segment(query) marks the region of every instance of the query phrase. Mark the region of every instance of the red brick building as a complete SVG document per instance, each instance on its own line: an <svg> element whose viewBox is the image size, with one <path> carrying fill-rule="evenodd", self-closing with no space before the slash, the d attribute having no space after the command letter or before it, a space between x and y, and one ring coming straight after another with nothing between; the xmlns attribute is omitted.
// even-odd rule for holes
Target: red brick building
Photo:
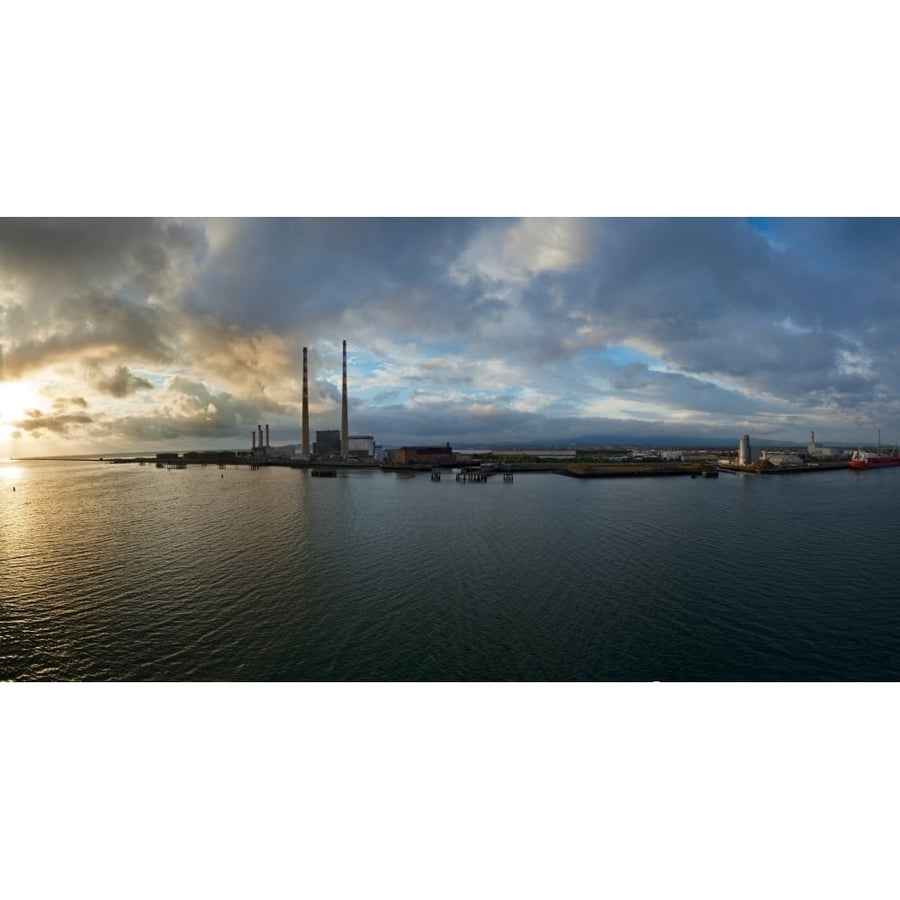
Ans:
<svg viewBox="0 0 900 900"><path fill-rule="evenodd" d="M394 451L394 462L399 465L452 465L454 461L454 455L449 441L444 447L401 447Z"/></svg>

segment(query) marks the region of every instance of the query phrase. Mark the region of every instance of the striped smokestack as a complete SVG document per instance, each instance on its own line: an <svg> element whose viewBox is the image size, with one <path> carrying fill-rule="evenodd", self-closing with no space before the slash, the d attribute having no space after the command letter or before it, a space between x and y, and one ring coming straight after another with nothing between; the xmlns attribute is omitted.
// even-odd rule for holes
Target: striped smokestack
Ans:
<svg viewBox="0 0 900 900"><path fill-rule="evenodd" d="M341 432L341 454L344 459L348 458L349 454L348 406L347 391L347 368L346 339L343 342L343 367L342 390L342 409Z"/></svg>
<svg viewBox="0 0 900 900"><path fill-rule="evenodd" d="M301 431L302 440L301 453L307 456L310 452L309 441L309 421L308 398L308 379L307 356L307 347L303 347L302 398L302 408Z"/></svg>

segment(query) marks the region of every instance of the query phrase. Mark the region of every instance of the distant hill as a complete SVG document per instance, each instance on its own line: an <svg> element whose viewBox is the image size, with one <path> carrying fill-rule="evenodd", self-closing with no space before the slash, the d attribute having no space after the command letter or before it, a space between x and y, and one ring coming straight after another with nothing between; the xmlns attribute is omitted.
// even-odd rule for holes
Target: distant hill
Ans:
<svg viewBox="0 0 900 900"><path fill-rule="evenodd" d="M680 449L737 449L738 439L730 440L719 438L702 438L686 435L644 435L610 434L599 436L586 435L563 441L538 440L500 443L485 442L486 446L496 449L523 449L532 450L557 448L588 449L601 447L658 448L676 447ZM806 447L805 443L786 441L768 441L754 440L751 434L751 445L759 447Z"/></svg>

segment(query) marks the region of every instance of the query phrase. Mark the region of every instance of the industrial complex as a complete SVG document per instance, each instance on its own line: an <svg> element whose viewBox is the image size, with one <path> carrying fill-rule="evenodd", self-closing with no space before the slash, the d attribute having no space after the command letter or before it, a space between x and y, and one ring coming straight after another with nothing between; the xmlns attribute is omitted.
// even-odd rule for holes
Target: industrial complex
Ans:
<svg viewBox="0 0 900 900"><path fill-rule="evenodd" d="M340 429L315 430L315 441L311 440L309 416L309 392L308 347L302 347L302 391L299 452L296 446L273 447L270 442L269 424L259 425L251 431L251 444L249 451L233 453L235 461L245 461L257 464L275 464L313 465L318 463L369 464L394 463L401 466L430 466L451 465L457 460L449 443L436 447L401 447L388 451L376 444L374 435L350 435L347 366L347 341L342 340L341 418Z"/></svg>
<svg viewBox="0 0 900 900"><path fill-rule="evenodd" d="M739 440L736 459L722 459L719 465L721 469L729 471L746 471L758 474L771 474L808 471L848 467L851 454L846 448L826 447L817 444L813 430L806 448L776 450L768 449L753 450L749 434L742 435Z"/></svg>
<svg viewBox="0 0 900 900"><path fill-rule="evenodd" d="M269 424L259 424L252 431L248 450L156 454L156 465L164 468L182 468L189 463L245 464L254 468L270 465L303 467L354 466L437 469L458 466L486 471L553 471L576 477L610 477L634 475L716 475L720 471L770 474L852 467L860 468L900 463L896 449L891 456L882 456L880 431L877 451L856 451L817 444L814 430L805 448L799 445L788 449L754 448L747 433L739 437L736 452L725 453L721 450L652 449L640 448L488 450L463 454L454 452L449 442L434 446L404 446L388 450L376 443L374 435L352 435L349 428L347 341L342 342L341 414L340 428L315 430L315 441L310 439L308 347L302 347L302 394L299 445L271 446Z"/></svg>

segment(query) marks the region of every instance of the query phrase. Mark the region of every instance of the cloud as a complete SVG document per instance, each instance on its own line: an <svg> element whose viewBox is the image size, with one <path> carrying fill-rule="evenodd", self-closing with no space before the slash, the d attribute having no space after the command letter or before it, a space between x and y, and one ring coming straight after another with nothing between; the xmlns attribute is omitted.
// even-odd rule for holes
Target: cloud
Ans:
<svg viewBox="0 0 900 900"><path fill-rule="evenodd" d="M597 224L592 220L549 218L515 220L492 228L484 228L475 233L458 257L450 265L451 276L465 285L481 279L500 284L522 285L528 282L536 275L546 272L563 272L585 261L588 257L596 236Z"/></svg>
<svg viewBox="0 0 900 900"><path fill-rule="evenodd" d="M123 219L0 219L0 269L5 283L23 291L32 299L42 302L51 297L84 292L88 287L107 294L127 283L136 291L162 299L183 291L207 246L204 223L198 221L127 218Z"/></svg>
<svg viewBox="0 0 900 900"><path fill-rule="evenodd" d="M118 365L111 374L104 370L95 361L87 364L87 377L92 387L99 392L118 398L122 398L141 390L152 389L153 385L146 379L135 375L124 365Z"/></svg>
<svg viewBox="0 0 900 900"><path fill-rule="evenodd" d="M0 437L22 421L21 434L58 434L98 444L107 440L245 443L244 432L267 420L290 441L299 429L300 350L310 347L312 427L336 427L340 406L340 340L346 337L350 351L351 426L391 443L414 436L501 440L521 427L523 435L555 436L630 423L636 434L669 421L732 435L750 427L793 438L800 424L851 442L861 429L900 428L900 403L893 388L900 376L900 263L895 253L900 227L895 220L583 219L435 219L39 220L0 220L0 339L4 379L31 381L47 403L1 413ZM56 407L53 400L78 397L87 405Z"/></svg>
<svg viewBox="0 0 900 900"><path fill-rule="evenodd" d="M5 377L22 379L51 365L77 360L129 365L139 360L162 365L178 355L178 318L171 315L185 302L206 248L203 223L177 220L135 219L24 220L0 219L0 325L4 349Z"/></svg>
<svg viewBox="0 0 900 900"><path fill-rule="evenodd" d="M75 413L61 412L47 415L39 409L26 410L25 418L17 420L14 424L16 428L34 437L41 437L48 435L68 437L74 433L85 434L93 421L93 417L85 413Z"/></svg>
<svg viewBox="0 0 900 900"><path fill-rule="evenodd" d="M245 398L254 397L263 407L273 407L297 401L300 391L300 354L296 344L265 326L251 330L209 315L192 317L184 316L181 320L180 351L186 361L191 361L194 368L212 382Z"/></svg>
<svg viewBox="0 0 900 900"><path fill-rule="evenodd" d="M6 318L5 370L8 378L20 378L53 364L79 359L97 362L122 360L164 363L171 361L176 355L173 343L172 325L154 308L136 304L120 296L72 296L55 304L31 305L25 313L19 306L9 308Z"/></svg>
<svg viewBox="0 0 900 900"><path fill-rule="evenodd" d="M64 410L74 407L87 408L88 404L85 398L79 396L75 397L57 397L53 399L53 408L57 410Z"/></svg>
<svg viewBox="0 0 900 900"><path fill-rule="evenodd" d="M151 423L157 423L166 435L175 436L196 435L202 437L220 437L230 435L239 435L259 424L259 412L281 412L275 404L261 411L258 404L245 401L225 391L212 391L206 384L178 376L167 383L156 404L151 417L127 416L117 420L116 428L124 436L141 436L156 427Z"/></svg>
<svg viewBox="0 0 900 900"><path fill-rule="evenodd" d="M430 326L442 328L448 317L453 318L455 305L440 301L464 299L464 291L444 292L446 261L461 251L475 230L486 226L484 220L444 219L248 219L214 223L217 235L192 297L199 310L221 315L251 329L261 325L321 335L348 317L411 323L427 332Z"/></svg>

